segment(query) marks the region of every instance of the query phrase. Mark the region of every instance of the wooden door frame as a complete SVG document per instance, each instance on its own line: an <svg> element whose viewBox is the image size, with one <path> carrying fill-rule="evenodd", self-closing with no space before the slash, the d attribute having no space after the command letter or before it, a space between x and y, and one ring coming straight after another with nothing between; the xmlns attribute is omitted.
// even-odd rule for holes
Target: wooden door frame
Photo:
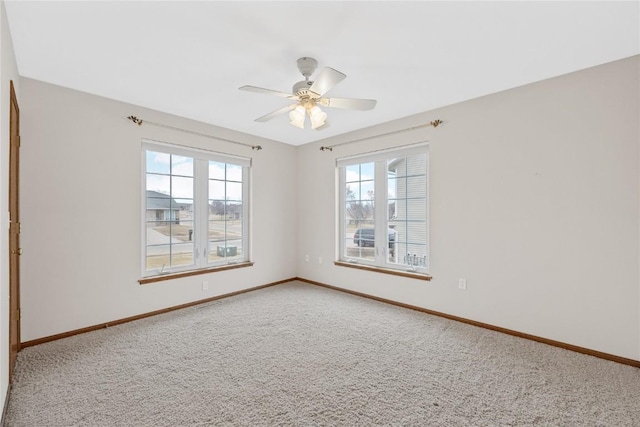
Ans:
<svg viewBox="0 0 640 427"><path fill-rule="evenodd" d="M9 127L10 132L9 161L9 192L8 196L10 221L9 234L9 339L9 384L11 384L16 355L21 348L20 327L20 251L20 233L21 229L19 213L19 173L20 123L20 113L13 81L10 80L10 108ZM13 203L11 195L15 193L15 199ZM15 212L14 218L10 216ZM14 332L14 322L16 327Z"/></svg>

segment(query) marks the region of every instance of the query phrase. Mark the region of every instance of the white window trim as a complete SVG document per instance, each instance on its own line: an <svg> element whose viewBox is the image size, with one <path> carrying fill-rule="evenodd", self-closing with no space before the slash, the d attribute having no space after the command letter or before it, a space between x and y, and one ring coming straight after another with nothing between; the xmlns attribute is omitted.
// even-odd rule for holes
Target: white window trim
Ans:
<svg viewBox="0 0 640 427"><path fill-rule="evenodd" d="M249 262L251 258L250 241L250 198L251 194L250 183L251 174L250 169L252 162L250 158L241 157L218 152L147 139L143 139L141 146L141 222L141 277L145 278L170 274L210 269L214 267L220 267ZM147 173L146 160L146 150L148 150L186 157L194 158L194 227L196 231L193 236L194 252L194 264L163 269L146 270L147 235L146 216L146 177ZM203 215L204 207L198 209L195 205L202 206L202 200L208 207L208 164L209 160L242 166L242 222L242 245L243 257L226 261L208 262L208 244L208 215ZM207 230L206 232L200 232L196 230Z"/></svg>
<svg viewBox="0 0 640 427"><path fill-rule="evenodd" d="M430 169L429 165L430 159L428 143L419 143L408 147L387 149L336 159L336 167L338 168L339 188L338 198L339 202L337 213L338 221L338 262L369 266L392 270L413 272L428 275L430 268L430 255L431 251L430 236L430 193L429 189L430 183ZM375 256L374 260L350 257L345 252L346 247L345 242L346 231L345 227L346 185L346 167L357 164L373 162L377 164L374 169L374 194L388 194L388 185L386 161L393 157L404 157L427 153L426 178L426 236L427 254L426 267L410 267L388 262L387 254L389 249L387 244L379 245L379 242L385 242L389 239L386 235L388 227L375 226ZM374 217L376 226L380 220L386 224L388 197L384 196L385 203L380 203L376 198ZM378 166L378 161L381 166L384 162L384 167Z"/></svg>

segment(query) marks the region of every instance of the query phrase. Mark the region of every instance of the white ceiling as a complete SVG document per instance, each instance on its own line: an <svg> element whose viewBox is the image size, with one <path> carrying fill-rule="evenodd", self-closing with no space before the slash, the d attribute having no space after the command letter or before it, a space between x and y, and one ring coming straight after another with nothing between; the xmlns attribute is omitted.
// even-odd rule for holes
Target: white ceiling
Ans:
<svg viewBox="0 0 640 427"><path fill-rule="evenodd" d="M640 53L639 2L373 2L363 1L321 2L300 1L294 2L203 2L169 1L158 2L56 1L39 2L5 1L20 75L295 145L311 142L428 110ZM373 111L348 111L327 108L330 126L322 130L299 129L289 125L287 114L262 124L253 119L289 104L287 99L239 91L238 87L248 84L290 93L292 84L303 79L296 67L296 58L309 55L319 61L319 69L327 65L348 75L328 96L378 99L378 104Z"/></svg>

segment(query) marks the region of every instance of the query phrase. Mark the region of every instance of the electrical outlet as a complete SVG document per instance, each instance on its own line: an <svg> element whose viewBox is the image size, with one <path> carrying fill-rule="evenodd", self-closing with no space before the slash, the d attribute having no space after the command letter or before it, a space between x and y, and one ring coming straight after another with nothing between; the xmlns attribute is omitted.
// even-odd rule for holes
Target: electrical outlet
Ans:
<svg viewBox="0 0 640 427"><path fill-rule="evenodd" d="M466 290L467 288L467 280L464 278L459 278L458 287L462 290Z"/></svg>
<svg viewBox="0 0 640 427"><path fill-rule="evenodd" d="M205 291L209 289L209 286L208 281L203 281L202 284L202 291Z"/></svg>
<svg viewBox="0 0 640 427"><path fill-rule="evenodd" d="M304 256L305 262L309 262L310 260L310 258L308 254L307 254Z"/></svg>

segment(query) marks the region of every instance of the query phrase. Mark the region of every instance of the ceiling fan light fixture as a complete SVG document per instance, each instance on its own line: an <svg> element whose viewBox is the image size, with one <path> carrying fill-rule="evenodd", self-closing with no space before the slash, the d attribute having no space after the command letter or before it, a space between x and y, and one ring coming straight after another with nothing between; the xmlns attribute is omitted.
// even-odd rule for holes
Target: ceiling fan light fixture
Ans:
<svg viewBox="0 0 640 427"><path fill-rule="evenodd" d="M298 105L295 109L291 111L289 115L291 122L290 122L292 125L302 129L304 129L305 115L305 108L300 105Z"/></svg>
<svg viewBox="0 0 640 427"><path fill-rule="evenodd" d="M293 120L289 123L296 127L301 128L299 129L304 129L304 119L302 120Z"/></svg>
<svg viewBox="0 0 640 427"><path fill-rule="evenodd" d="M304 129L304 121L300 122L295 122L292 120L291 119L291 124L298 128L303 129Z"/></svg>
<svg viewBox="0 0 640 427"><path fill-rule="evenodd" d="M323 122L315 122L317 123L312 122L311 128L313 129L317 129L320 128L325 125L325 124L324 120Z"/></svg>
<svg viewBox="0 0 640 427"><path fill-rule="evenodd" d="M309 114L312 126L312 129L317 129L325 124L327 118L327 114L321 110L318 106L314 106L309 110Z"/></svg>

